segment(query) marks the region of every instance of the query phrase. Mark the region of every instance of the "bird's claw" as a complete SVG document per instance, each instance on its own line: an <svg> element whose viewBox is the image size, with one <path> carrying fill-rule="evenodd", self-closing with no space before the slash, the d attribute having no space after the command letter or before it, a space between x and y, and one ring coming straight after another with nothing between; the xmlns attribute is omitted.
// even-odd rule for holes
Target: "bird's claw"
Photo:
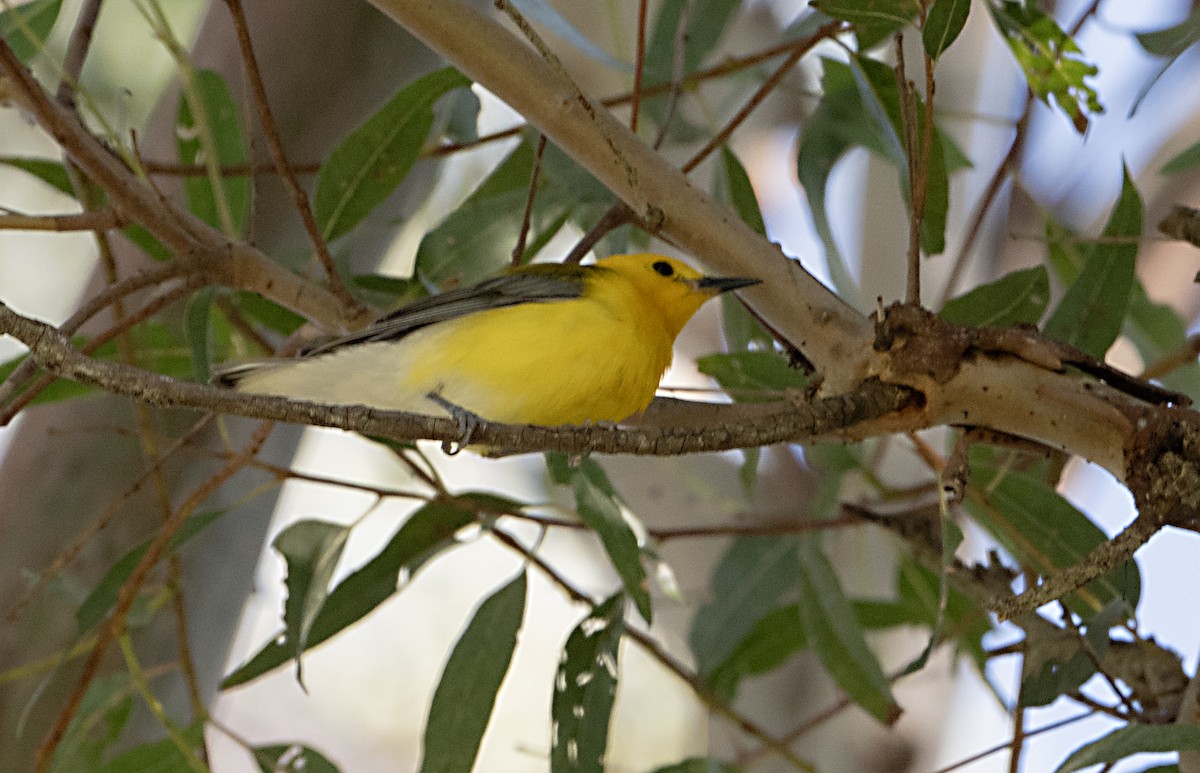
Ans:
<svg viewBox="0 0 1200 773"><path fill-rule="evenodd" d="M456 441L444 440L441 445L442 452L450 456L456 455L468 446L477 428L484 420L475 413L444 398L436 392L430 392L425 396L433 402L448 412L458 425L458 437Z"/></svg>

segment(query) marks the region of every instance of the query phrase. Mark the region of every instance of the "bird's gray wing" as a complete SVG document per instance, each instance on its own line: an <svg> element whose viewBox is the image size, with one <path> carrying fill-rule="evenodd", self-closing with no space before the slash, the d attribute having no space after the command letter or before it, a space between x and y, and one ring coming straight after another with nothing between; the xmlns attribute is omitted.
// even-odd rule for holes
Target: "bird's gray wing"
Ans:
<svg viewBox="0 0 1200 773"><path fill-rule="evenodd" d="M588 267L577 267L567 276L536 270L537 266L499 276L468 287L449 291L412 302L381 318L364 329L322 344L305 352L306 356L326 353L345 346L362 343L396 340L420 328L486 310L532 302L546 302L578 298L584 290L583 273Z"/></svg>

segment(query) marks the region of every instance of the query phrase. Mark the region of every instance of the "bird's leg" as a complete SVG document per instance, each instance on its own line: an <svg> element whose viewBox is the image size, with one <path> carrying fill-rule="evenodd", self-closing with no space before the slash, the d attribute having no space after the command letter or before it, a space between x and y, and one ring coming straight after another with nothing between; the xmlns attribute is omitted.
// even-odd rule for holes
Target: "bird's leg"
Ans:
<svg viewBox="0 0 1200 773"><path fill-rule="evenodd" d="M444 441L441 446L443 452L451 456L455 455L470 444L471 439L478 426L484 422L482 418L473 412L446 399L436 392L428 392L426 397L449 413L451 417L455 419L458 424L459 435L456 448L449 439Z"/></svg>

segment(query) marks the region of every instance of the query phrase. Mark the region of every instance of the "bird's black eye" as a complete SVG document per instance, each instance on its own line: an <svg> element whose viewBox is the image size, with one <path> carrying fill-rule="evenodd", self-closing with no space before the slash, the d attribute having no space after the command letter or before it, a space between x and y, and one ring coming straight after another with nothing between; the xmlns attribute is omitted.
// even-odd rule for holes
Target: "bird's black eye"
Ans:
<svg viewBox="0 0 1200 773"><path fill-rule="evenodd" d="M674 268L668 261L657 261L652 264L652 268L659 274L665 277L671 277L674 273Z"/></svg>

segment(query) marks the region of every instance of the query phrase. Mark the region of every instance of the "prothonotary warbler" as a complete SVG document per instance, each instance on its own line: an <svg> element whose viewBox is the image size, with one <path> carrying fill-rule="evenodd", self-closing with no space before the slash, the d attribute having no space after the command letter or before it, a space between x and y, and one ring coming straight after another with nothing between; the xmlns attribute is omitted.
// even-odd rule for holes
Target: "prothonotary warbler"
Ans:
<svg viewBox="0 0 1200 773"><path fill-rule="evenodd" d="M263 360L232 366L217 374L215 382L244 391L326 403L354 404L433 415L455 414L456 407L485 420L524 424L555 425L621 421L647 408L670 361L675 338L703 303L718 294L759 283L757 279L705 276L673 258L654 254L632 254L607 257L591 265L536 264L519 267L470 287L449 291L408 304L359 332L322 345L297 358Z"/></svg>

